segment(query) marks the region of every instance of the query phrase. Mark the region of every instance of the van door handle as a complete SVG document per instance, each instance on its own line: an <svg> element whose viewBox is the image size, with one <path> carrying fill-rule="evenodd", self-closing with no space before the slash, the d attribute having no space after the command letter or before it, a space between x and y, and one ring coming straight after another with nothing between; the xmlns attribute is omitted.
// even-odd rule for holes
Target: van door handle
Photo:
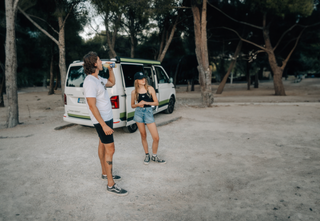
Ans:
<svg viewBox="0 0 320 221"><path fill-rule="evenodd" d="M126 97L126 94L122 95L120 96L122 97Z"/></svg>

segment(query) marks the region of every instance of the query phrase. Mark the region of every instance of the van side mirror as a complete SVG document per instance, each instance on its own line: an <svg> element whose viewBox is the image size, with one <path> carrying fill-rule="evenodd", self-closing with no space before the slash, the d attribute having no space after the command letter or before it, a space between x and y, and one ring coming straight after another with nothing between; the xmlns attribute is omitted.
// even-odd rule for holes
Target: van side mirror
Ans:
<svg viewBox="0 0 320 221"><path fill-rule="evenodd" d="M171 78L173 77L169 78L169 82L172 83L173 83L173 78Z"/></svg>

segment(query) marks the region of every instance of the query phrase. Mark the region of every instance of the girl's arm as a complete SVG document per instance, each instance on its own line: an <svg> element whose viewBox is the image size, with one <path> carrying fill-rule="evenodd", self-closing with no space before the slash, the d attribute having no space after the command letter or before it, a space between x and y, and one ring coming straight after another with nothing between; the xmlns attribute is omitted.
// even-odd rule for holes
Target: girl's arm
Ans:
<svg viewBox="0 0 320 221"><path fill-rule="evenodd" d="M143 101L140 101L140 102L136 104L135 101L135 91L134 89L131 93L131 107L133 108L140 107L144 107L144 104L147 102Z"/></svg>
<svg viewBox="0 0 320 221"><path fill-rule="evenodd" d="M158 106L159 104L154 88L151 86L149 86L148 89L152 96L153 100L153 102L145 102L143 103L149 105L154 106Z"/></svg>

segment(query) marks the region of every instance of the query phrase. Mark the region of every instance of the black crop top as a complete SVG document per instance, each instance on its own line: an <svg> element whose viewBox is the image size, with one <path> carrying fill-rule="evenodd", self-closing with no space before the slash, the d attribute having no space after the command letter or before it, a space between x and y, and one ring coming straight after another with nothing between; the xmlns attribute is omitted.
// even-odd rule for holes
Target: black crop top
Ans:
<svg viewBox="0 0 320 221"><path fill-rule="evenodd" d="M145 94L139 94L138 103L143 100L143 101L148 102L153 102L153 99L151 94L149 94L149 97L147 93L143 93ZM144 105L144 107L151 107L151 105Z"/></svg>

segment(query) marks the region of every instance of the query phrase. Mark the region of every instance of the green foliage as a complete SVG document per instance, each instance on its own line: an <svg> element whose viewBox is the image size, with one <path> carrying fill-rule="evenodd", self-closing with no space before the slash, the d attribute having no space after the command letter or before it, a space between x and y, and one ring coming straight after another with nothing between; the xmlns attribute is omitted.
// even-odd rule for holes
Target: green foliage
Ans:
<svg viewBox="0 0 320 221"><path fill-rule="evenodd" d="M44 78L49 77L50 64L52 49L53 47L54 59L54 68L55 72L58 72L58 49L51 39L38 30L35 26L28 21L22 14L18 13L16 29L17 47L18 71L17 69L18 83L18 87L31 86L36 85L41 86ZM87 20L85 11L74 8L70 14L65 25L66 57L67 66L74 60L78 60L80 55L83 56L81 50L82 40L79 34ZM58 38L57 33L53 31L53 29L58 30L58 23L56 15L56 0L47 0L45 1L37 1L35 5L27 5L28 1L24 1L22 2L27 11L28 14L32 15L36 22L54 37ZM72 3L69 0L66 4ZM69 12L66 8L64 12Z"/></svg>
<svg viewBox="0 0 320 221"><path fill-rule="evenodd" d="M148 1L144 0L134 1L122 0L118 1L104 0L91 0L98 11L98 15L107 16L109 31L114 27L117 13L121 13L122 23L116 40L115 49L118 56L130 57L131 42L129 35L129 27L135 34L136 40L135 57L150 59L156 59L159 52L160 41L163 30L169 30L174 22L178 12L176 7L181 5L181 1L165 0ZM222 0L214 2L217 7L237 20L255 23L261 26L262 12L266 12L275 19L270 29L270 35L273 45L277 42L282 33L299 19L299 23L306 24L312 24L319 21L319 8L313 12L312 16L306 18L302 17L310 14L313 9L313 1L305 0L264 1L252 0ZM44 35L18 12L17 24L18 87L24 86L41 85L44 75L49 76L49 69L52 46L55 57L55 69L58 69L58 49L51 39ZM215 62L217 69L217 75L222 78L227 70L230 61L226 60L234 53L239 39L231 31L218 28L222 26L231 28L235 30L247 39L260 45L264 44L260 30L245 26L228 19L223 15L208 5L207 22L209 59L211 63ZM90 19L86 10L82 7L73 10L68 18L65 29L66 49L66 62L67 66L75 60L82 60L83 56L90 51L96 51L101 58L109 58L107 42L104 31L85 41L78 34ZM173 77L179 60L185 57L194 57L195 46L192 14L190 9L184 8L181 13L179 23L172 42L162 63L169 75ZM292 62L288 62L289 74L299 71L320 71L320 38L319 25L305 31L296 50L292 56ZM27 13L39 17L47 21L35 20L51 34L57 38L57 34L50 28L58 29L56 5L56 0L37 1L21 0L20 6L28 8ZM286 35L276 51L279 61L285 55L292 46L291 40L297 36L299 28ZM261 67L268 67L265 54L260 53L258 57L251 65L251 70L253 74ZM5 26L4 13L4 6L0 7L0 42L3 46L5 39ZM187 61L187 68L177 80L182 81L196 70L196 64ZM238 75L244 75L246 70L246 62L239 59L236 67ZM253 45L243 44L242 53L247 54L254 49ZM4 62L4 50L0 50L0 61ZM27 5L36 2L31 8ZM63 1L68 5L72 1ZM275 15L287 15L282 18ZM64 13L68 12L65 7Z"/></svg>
<svg viewBox="0 0 320 221"><path fill-rule="evenodd" d="M283 17L287 14L298 14L302 16L310 16L314 8L314 0L247 0L246 3L251 6L250 7L252 11L256 11L257 10L263 12L268 12L268 13Z"/></svg>

